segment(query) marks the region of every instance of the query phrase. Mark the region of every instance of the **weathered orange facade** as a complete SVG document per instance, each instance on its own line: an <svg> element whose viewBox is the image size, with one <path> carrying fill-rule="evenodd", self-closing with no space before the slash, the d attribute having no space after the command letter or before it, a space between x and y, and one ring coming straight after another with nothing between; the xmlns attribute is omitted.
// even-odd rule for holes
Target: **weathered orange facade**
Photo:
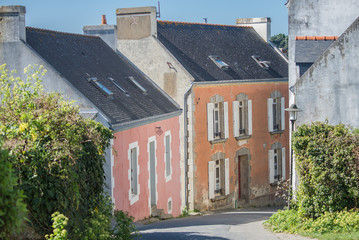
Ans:
<svg viewBox="0 0 359 240"><path fill-rule="evenodd" d="M243 81L206 83L194 84L192 93L193 105L196 111L192 111L193 117L193 167L194 171L193 186L194 208L202 210L228 206L237 207L242 204L260 205L276 204L274 193L278 182L270 184L269 167L269 151L273 144L280 144L284 152L283 157L285 156L285 166L283 166L285 178L289 179L289 160L290 154L289 150L288 135L289 128L288 113L285 113L284 118L285 129L273 132L269 132L268 127L268 100L273 92L278 91L284 99L284 108L288 108L288 83L287 79L279 79L275 80L256 80L244 82ZM208 109L207 105L215 95L223 96L223 101L228 103L228 138L211 141L208 140ZM252 105L252 132L250 136L239 137L235 138L233 131L234 126L233 103L236 99L236 96L242 93L246 94ZM209 187L210 183L209 170L209 162L216 156L222 155L229 162L228 172L229 176L227 189L225 194L210 199Z"/></svg>

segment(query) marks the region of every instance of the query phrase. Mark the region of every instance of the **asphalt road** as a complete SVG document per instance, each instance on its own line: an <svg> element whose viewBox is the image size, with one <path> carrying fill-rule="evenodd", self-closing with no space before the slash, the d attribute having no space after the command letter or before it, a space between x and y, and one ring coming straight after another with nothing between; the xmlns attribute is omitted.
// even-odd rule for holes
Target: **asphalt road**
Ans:
<svg viewBox="0 0 359 240"><path fill-rule="evenodd" d="M307 239L300 236L285 234L275 234L265 229L262 224L266 220L276 211L276 209L270 208L254 208L252 209L236 209L206 214L202 216L192 216L183 218L179 218L161 221L145 225L137 224L137 228L142 236L141 240L182 240L186 239L195 240L262 240L276 240L280 239L293 240L298 240Z"/></svg>

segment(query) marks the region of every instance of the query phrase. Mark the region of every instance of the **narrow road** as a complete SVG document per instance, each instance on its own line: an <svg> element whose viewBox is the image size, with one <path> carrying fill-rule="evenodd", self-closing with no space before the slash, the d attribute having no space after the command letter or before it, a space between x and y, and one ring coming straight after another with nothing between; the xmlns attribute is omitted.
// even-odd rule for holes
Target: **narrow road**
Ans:
<svg viewBox="0 0 359 240"><path fill-rule="evenodd" d="M281 234L275 234L267 230L263 227L262 223L268 219L277 210L272 208L253 208L249 209L235 209L224 211L219 211L201 216L193 216L189 217L172 219L153 223L147 225L137 224L137 228L142 236L141 240L182 240L186 239L195 240L209 240L213 239L220 240L276 240L280 239L293 240L300 240L309 239L297 235Z"/></svg>

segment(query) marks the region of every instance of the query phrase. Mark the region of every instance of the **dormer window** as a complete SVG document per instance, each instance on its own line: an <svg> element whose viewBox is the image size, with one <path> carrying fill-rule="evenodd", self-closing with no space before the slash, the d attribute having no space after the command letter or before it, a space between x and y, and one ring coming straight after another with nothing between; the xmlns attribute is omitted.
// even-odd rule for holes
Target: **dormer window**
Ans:
<svg viewBox="0 0 359 240"><path fill-rule="evenodd" d="M113 93L106 87L100 82L98 80L96 77L91 77L90 76L89 81L92 83L101 90L109 96L113 96Z"/></svg>
<svg viewBox="0 0 359 240"><path fill-rule="evenodd" d="M256 61L258 65L262 67L264 69L268 69L269 67L270 62L269 61L265 61L261 59L261 57L257 55L253 55L252 58Z"/></svg>
<svg viewBox="0 0 359 240"><path fill-rule="evenodd" d="M147 91L144 87L140 85L141 84L137 82L134 78L135 77L130 76L129 78L134 85L141 90L143 94L147 94L148 90Z"/></svg>
<svg viewBox="0 0 359 240"><path fill-rule="evenodd" d="M115 81L112 77L107 78L113 83L111 84L113 84L122 92L127 96L129 97L130 96L127 91L123 88L117 83Z"/></svg>
<svg viewBox="0 0 359 240"><path fill-rule="evenodd" d="M210 55L209 57L217 66L218 67L221 69L228 69L229 67L229 65L222 60L216 55Z"/></svg>

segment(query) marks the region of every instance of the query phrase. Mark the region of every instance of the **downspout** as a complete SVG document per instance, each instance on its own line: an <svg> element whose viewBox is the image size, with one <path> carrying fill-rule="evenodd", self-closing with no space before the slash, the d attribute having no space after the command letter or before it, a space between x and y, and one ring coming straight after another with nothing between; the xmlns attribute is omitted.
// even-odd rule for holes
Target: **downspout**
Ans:
<svg viewBox="0 0 359 240"><path fill-rule="evenodd" d="M187 117L187 113L188 109L187 104L188 97L191 92L193 84L192 82L190 86L187 90L184 95L184 161L185 167L184 165L185 177L185 202L187 210L188 210L188 168L187 170L188 164L188 130L187 125L188 127Z"/></svg>

